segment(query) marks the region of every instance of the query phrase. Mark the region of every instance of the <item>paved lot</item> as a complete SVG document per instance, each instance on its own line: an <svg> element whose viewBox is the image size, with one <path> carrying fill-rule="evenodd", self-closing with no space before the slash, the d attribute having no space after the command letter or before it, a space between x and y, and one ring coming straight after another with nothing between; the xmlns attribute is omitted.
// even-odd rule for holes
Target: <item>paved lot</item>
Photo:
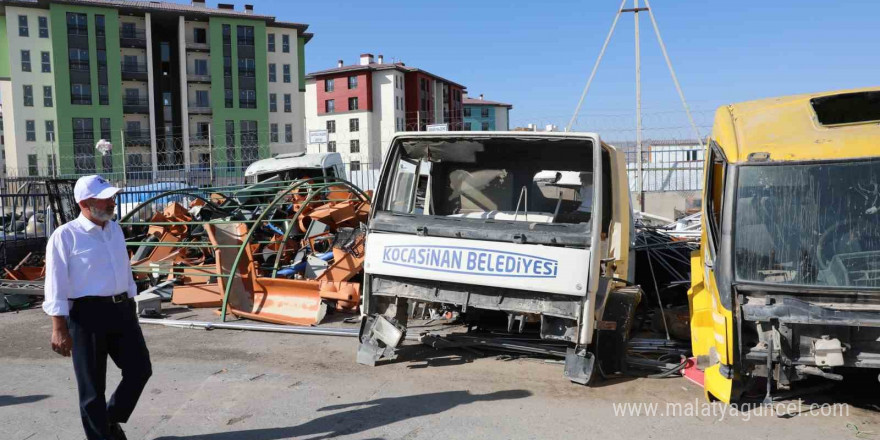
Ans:
<svg viewBox="0 0 880 440"><path fill-rule="evenodd" d="M143 326L152 357L154 373L126 430L130 439L271 440L293 438L401 439L574 438L630 439L731 438L801 439L880 438L880 409L869 401L845 407L849 414L829 416L811 415L808 400L798 413L783 415L758 410L738 415L722 406L703 406L701 390L683 379L624 379L595 388L580 387L563 380L561 366L530 359L502 360L495 357L478 358L466 352L438 351L416 345L407 348L398 362L373 368L354 363L356 339L217 330L211 331ZM70 360L58 357L48 346L50 322L39 309L0 315L0 439L83 439L76 403L76 390ZM657 415L644 415L651 407L642 407L641 415L615 413L615 403L657 403ZM215 320L210 311L180 311L174 318ZM108 386L115 387L120 375L111 362ZM873 397L879 396L875 380L866 385ZM683 414L663 416L678 407ZM848 390L832 398L847 398Z"/></svg>

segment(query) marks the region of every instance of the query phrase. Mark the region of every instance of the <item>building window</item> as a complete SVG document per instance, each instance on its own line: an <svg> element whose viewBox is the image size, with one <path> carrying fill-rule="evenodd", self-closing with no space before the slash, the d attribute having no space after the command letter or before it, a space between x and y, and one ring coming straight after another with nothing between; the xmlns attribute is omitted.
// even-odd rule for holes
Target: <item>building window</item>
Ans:
<svg viewBox="0 0 880 440"><path fill-rule="evenodd" d="M28 176L38 176L38 169L37 154L28 154Z"/></svg>
<svg viewBox="0 0 880 440"><path fill-rule="evenodd" d="M488 118L489 116L489 109L487 108L482 108L481 111L481 117L484 118Z"/></svg>
<svg viewBox="0 0 880 440"><path fill-rule="evenodd" d="M42 72L47 73L51 72L51 61L50 54L48 51L44 51L42 52L41 53L41 58Z"/></svg>
<svg viewBox="0 0 880 440"><path fill-rule="evenodd" d="M91 90L89 84L71 84L71 103L77 105L91 105Z"/></svg>
<svg viewBox="0 0 880 440"><path fill-rule="evenodd" d="M254 46L254 26L237 26L237 41L238 45L243 46Z"/></svg>
<svg viewBox="0 0 880 440"><path fill-rule="evenodd" d="M208 59L194 59L194 65L195 75L201 75L203 76L208 75Z"/></svg>
<svg viewBox="0 0 880 440"><path fill-rule="evenodd" d="M288 64L284 64L283 67L283 82L286 83L290 83L291 81L291 72L290 65Z"/></svg>
<svg viewBox="0 0 880 440"><path fill-rule="evenodd" d="M201 108L206 108L210 107L209 96L209 90L197 90L195 93L196 103L195 101L195 106Z"/></svg>
<svg viewBox="0 0 880 440"><path fill-rule="evenodd" d="M26 120L26 141L36 141L35 122L34 120Z"/></svg>
<svg viewBox="0 0 880 440"><path fill-rule="evenodd" d="M47 17L41 16L38 17L39 33L39 38L48 38L49 36L48 21Z"/></svg>
<svg viewBox="0 0 880 440"><path fill-rule="evenodd" d="M222 40L224 45L231 45L231 26L227 24L223 24L222 27Z"/></svg>
<svg viewBox="0 0 880 440"><path fill-rule="evenodd" d="M489 123L487 122L482 122L481 125L481 130L484 131L488 131L490 130Z"/></svg>
<svg viewBox="0 0 880 440"><path fill-rule="evenodd" d="M465 122L464 125L466 131L473 131L473 127L471 122Z"/></svg>
<svg viewBox="0 0 880 440"><path fill-rule="evenodd" d="M44 107L53 107L52 87L50 86L45 86L43 87L44 95Z"/></svg>
<svg viewBox="0 0 880 440"><path fill-rule="evenodd" d="M358 97L351 97L349 98L348 99L348 110L352 111L353 110L358 110Z"/></svg>
<svg viewBox="0 0 880 440"><path fill-rule="evenodd" d="M332 79L325 79L324 82L325 91L328 92L333 92L334 90L334 80Z"/></svg>
<svg viewBox="0 0 880 440"><path fill-rule="evenodd" d="M225 108L233 108L234 103L234 99L233 90L231 89L225 89L224 92L224 96Z"/></svg>
<svg viewBox="0 0 880 440"><path fill-rule="evenodd" d="M249 120L241 120L241 157L242 167L249 165L258 159L258 132L257 121Z"/></svg>
<svg viewBox="0 0 880 440"><path fill-rule="evenodd" d="M66 15L67 17L68 35L88 36L87 27L87 15L80 13L73 13L69 12Z"/></svg>
<svg viewBox="0 0 880 440"><path fill-rule="evenodd" d="M101 139L111 140L111 122L110 118L100 118L100 135Z"/></svg>
<svg viewBox="0 0 880 440"><path fill-rule="evenodd" d="M240 108L249 108L253 109L257 108L256 105L256 90L240 90L239 105Z"/></svg>
<svg viewBox="0 0 880 440"><path fill-rule="evenodd" d="M358 80L357 76L349 76L348 79L348 89L357 89L358 84Z"/></svg>
<svg viewBox="0 0 880 440"><path fill-rule="evenodd" d="M354 160L350 162L349 171L360 171L361 169L361 165L360 161L359 161Z"/></svg>
<svg viewBox="0 0 880 440"><path fill-rule="evenodd" d="M336 125L334 120L329 120L327 121L326 122L326 128L328 132L329 133L335 133L336 131Z"/></svg>
<svg viewBox="0 0 880 440"><path fill-rule="evenodd" d="M329 141L327 145L327 151L330 152L336 152L336 141Z"/></svg>
<svg viewBox="0 0 880 440"><path fill-rule="evenodd" d="M285 142L290 143L293 141L292 124L285 124Z"/></svg>
<svg viewBox="0 0 880 440"><path fill-rule="evenodd" d="M357 118L354 118L350 119L350 130L351 132L355 132L359 131L359 119Z"/></svg>
<svg viewBox="0 0 880 440"><path fill-rule="evenodd" d="M267 36L268 40L268 52L275 52L275 46L276 48L275 39L275 34L270 32Z"/></svg>
<svg viewBox="0 0 880 440"><path fill-rule="evenodd" d="M28 37L29 35L28 24L28 20L27 16L23 15L19 15L18 17L19 27L19 36L22 37Z"/></svg>
<svg viewBox="0 0 880 440"><path fill-rule="evenodd" d="M193 35L194 43L201 44L207 44L207 33L205 28L193 28Z"/></svg>
<svg viewBox="0 0 880 440"><path fill-rule="evenodd" d="M32 85L23 85L23 98L24 106L33 107L33 92Z"/></svg>
<svg viewBox="0 0 880 440"><path fill-rule="evenodd" d="M47 162L47 167L48 175L53 176L55 175L55 155L53 154L49 154L46 156Z"/></svg>
<svg viewBox="0 0 880 440"><path fill-rule="evenodd" d="M231 56L225 55L224 55L223 59L224 73L224 77L232 78L232 61Z"/></svg>
<svg viewBox="0 0 880 440"><path fill-rule="evenodd" d="M31 72L31 67L30 50L21 50L21 70L24 72Z"/></svg>
<svg viewBox="0 0 880 440"><path fill-rule="evenodd" d="M469 107L465 107L463 110L463 116L466 117L471 117L471 108Z"/></svg>
<svg viewBox="0 0 880 440"><path fill-rule="evenodd" d="M290 52L290 39L288 34L283 34L282 37L282 50L285 54Z"/></svg>
<svg viewBox="0 0 880 440"><path fill-rule="evenodd" d="M268 66L269 78L269 82L276 82L277 77L276 74L276 64L272 63L271 62Z"/></svg>
<svg viewBox="0 0 880 440"><path fill-rule="evenodd" d="M46 135L45 137L47 142L55 142L54 121L50 120L46 120L48 121L45 121L45 129Z"/></svg>
<svg viewBox="0 0 880 440"><path fill-rule="evenodd" d="M284 112L288 112L288 113L292 111L292 105L291 94L284 94Z"/></svg>
<svg viewBox="0 0 880 440"><path fill-rule="evenodd" d="M72 118L73 129L74 151L74 164L76 173L81 174L90 173L94 173L95 169L95 158L94 151L95 145L93 127L93 118Z"/></svg>
<svg viewBox="0 0 880 440"><path fill-rule="evenodd" d="M107 85L105 84L99 84L99 105L109 105L109 90Z"/></svg>
<svg viewBox="0 0 880 440"><path fill-rule="evenodd" d="M333 113L335 110L335 100L331 99L329 100L325 100L325 113Z"/></svg>
<svg viewBox="0 0 880 440"><path fill-rule="evenodd" d="M227 168L230 169L234 168L235 162L235 146L236 142L235 137L235 124L234 120L226 120L225 123L226 148Z"/></svg>
<svg viewBox="0 0 880 440"><path fill-rule="evenodd" d="M277 112L277 94L273 93L272 93L270 94L269 95L269 111L272 112Z"/></svg>
<svg viewBox="0 0 880 440"><path fill-rule="evenodd" d="M350 153L359 153L360 151L359 140L351 140L350 143Z"/></svg>
<svg viewBox="0 0 880 440"><path fill-rule="evenodd" d="M79 71L89 71L89 54L87 49L74 48L70 48L68 52L69 54L69 58L70 70Z"/></svg>
<svg viewBox="0 0 880 440"><path fill-rule="evenodd" d="M278 133L278 124L276 123L271 123L270 126L270 142L279 142Z"/></svg>
<svg viewBox="0 0 880 440"><path fill-rule="evenodd" d="M255 77L255 58L239 58L238 62L239 72L239 77Z"/></svg>
<svg viewBox="0 0 880 440"><path fill-rule="evenodd" d="M95 15L95 20L96 28L95 32L97 37L105 37L105 15ZM132 38L136 38L136 31L132 31ZM134 29L134 24L132 24L132 28Z"/></svg>

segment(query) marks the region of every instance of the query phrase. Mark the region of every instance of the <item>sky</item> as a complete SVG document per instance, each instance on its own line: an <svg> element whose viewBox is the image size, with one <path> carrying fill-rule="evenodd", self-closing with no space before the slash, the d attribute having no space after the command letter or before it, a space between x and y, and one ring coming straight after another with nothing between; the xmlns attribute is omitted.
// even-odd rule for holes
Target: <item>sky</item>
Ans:
<svg viewBox="0 0 880 440"><path fill-rule="evenodd" d="M386 62L395 59L465 85L472 97L483 93L486 99L513 104L511 126L552 123L564 127L571 117L621 0L562 1L484 0L402 1L285 1L251 0L257 13L275 15L279 20L306 23L316 36L306 47L306 72L335 67L337 59L356 64L360 53L384 54ZM752 0L727 1L655 0L650 3L685 96L703 135L708 134L714 108L729 103L782 95L879 85L880 59L877 19L880 15L880 1L777 0L772 2ZM624 138L634 133L635 119L634 25L632 12L622 15L585 102L577 129L619 131ZM669 137L686 137L691 134L647 13L640 13L643 115L645 127L661 131L667 128Z"/></svg>

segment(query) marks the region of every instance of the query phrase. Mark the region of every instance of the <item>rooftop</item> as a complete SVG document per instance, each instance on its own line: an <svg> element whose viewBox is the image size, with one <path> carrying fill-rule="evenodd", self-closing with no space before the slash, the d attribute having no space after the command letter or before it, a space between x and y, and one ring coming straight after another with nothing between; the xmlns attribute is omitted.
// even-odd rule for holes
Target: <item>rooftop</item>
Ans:
<svg viewBox="0 0 880 440"><path fill-rule="evenodd" d="M449 80L427 71L415 67L407 66L403 62L389 63L377 63L346 65L339 67L317 71L309 73L304 77L307 79L313 79L318 77L350 72L369 71L397 70L405 73L420 72L431 77L465 89L465 86Z"/></svg>
<svg viewBox="0 0 880 440"><path fill-rule="evenodd" d="M495 106L506 107L511 110L513 106L510 104L494 101L487 100L483 99L481 94L480 98L465 97L462 101L463 105L474 105Z"/></svg>
<svg viewBox="0 0 880 440"><path fill-rule="evenodd" d="M203 2L195 1L190 4L154 1L126 0L4 0L4 4L12 6L18 6L47 8L51 3L59 4L80 5L106 7L112 7L123 11L150 12L162 12L182 14L195 17L208 17L212 16L225 17L245 18L264 21L270 26L297 29L301 35L309 26L305 24L279 21L273 16L253 13L252 5L245 5L247 9L235 10L233 4L224 4L225 8L215 8L209 7Z"/></svg>

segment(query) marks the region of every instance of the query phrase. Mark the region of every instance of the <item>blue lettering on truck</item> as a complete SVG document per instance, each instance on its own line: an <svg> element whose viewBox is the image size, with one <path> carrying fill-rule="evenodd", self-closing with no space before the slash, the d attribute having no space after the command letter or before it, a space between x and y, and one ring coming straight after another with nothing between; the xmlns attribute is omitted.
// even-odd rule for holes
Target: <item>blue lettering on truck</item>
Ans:
<svg viewBox="0 0 880 440"><path fill-rule="evenodd" d="M524 254L488 249L426 245L395 245L384 247L382 261L388 264L425 270L487 276L495 276L537 278L556 278L558 274L558 260Z"/></svg>

